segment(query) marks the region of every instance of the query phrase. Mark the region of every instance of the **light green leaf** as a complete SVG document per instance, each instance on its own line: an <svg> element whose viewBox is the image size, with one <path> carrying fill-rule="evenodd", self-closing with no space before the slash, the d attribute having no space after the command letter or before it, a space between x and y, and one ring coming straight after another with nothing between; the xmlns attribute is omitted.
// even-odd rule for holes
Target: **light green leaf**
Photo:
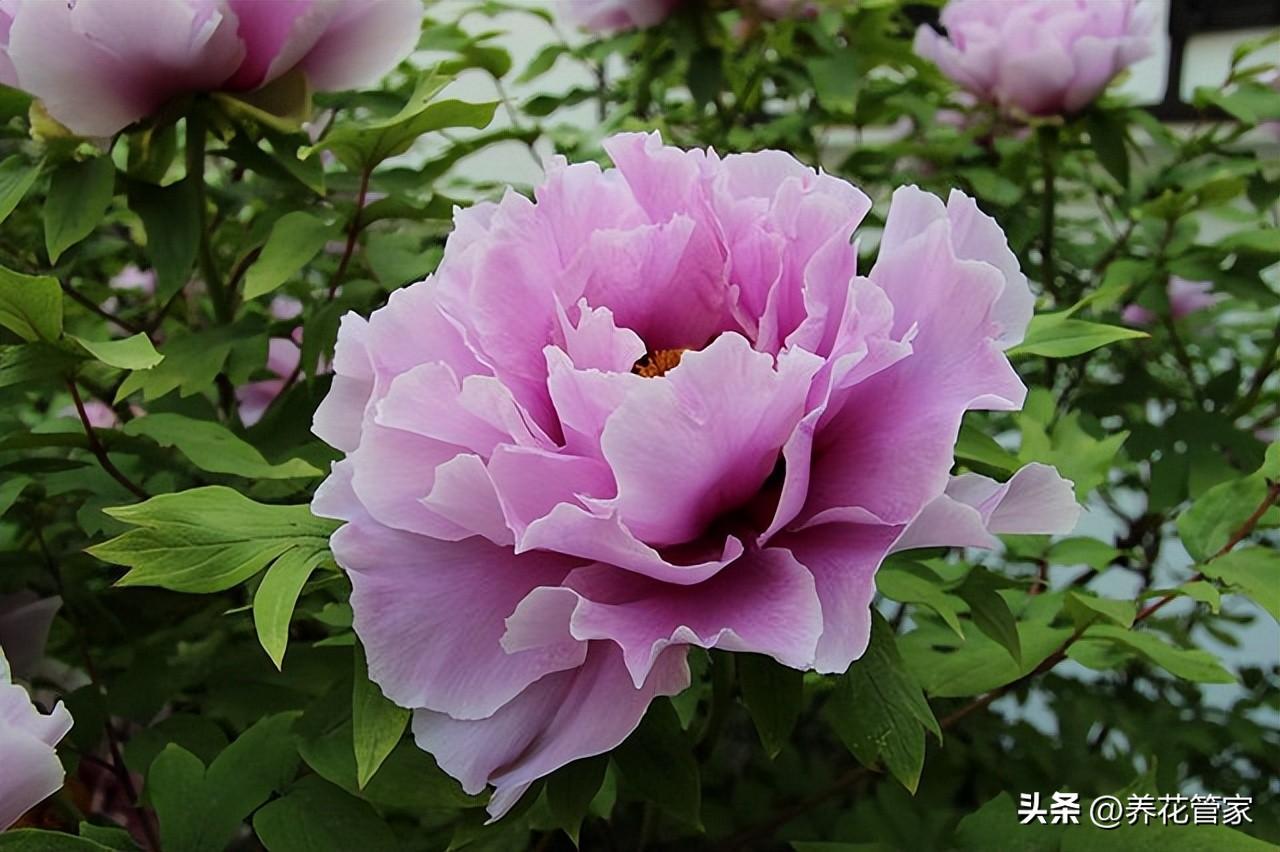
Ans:
<svg viewBox="0 0 1280 852"><path fill-rule="evenodd" d="M739 685L743 699L767 753L770 758L776 757L788 740L801 712L803 692L803 672L783 665L768 657L757 654L744 654L737 657L737 669Z"/></svg>
<svg viewBox="0 0 1280 852"><path fill-rule="evenodd" d="M307 505L269 505L253 501L232 489L220 486L209 486L181 492L160 495L138 504L105 509L107 515L137 528L87 550L101 560L131 568L117 585L151 585L184 592L211 592L229 588L252 576L293 547L324 548L335 523L314 517Z"/></svg>
<svg viewBox="0 0 1280 852"><path fill-rule="evenodd" d="M913 794L919 782L925 754L925 730L932 731L941 741L941 730L915 679L907 671L900 656L892 629L878 613L873 610L870 642L865 653L840 680L826 708L826 717L842 741L863 765L870 767L882 761L891 774Z"/></svg>
<svg viewBox="0 0 1280 852"><path fill-rule="evenodd" d="M1205 562L1221 551L1267 497L1267 476L1264 468L1250 475L1216 485L1200 496L1191 507L1177 519L1178 532L1186 549L1197 562Z"/></svg>
<svg viewBox="0 0 1280 852"><path fill-rule="evenodd" d="M25 340L54 342L61 336L63 315L62 294L57 280L48 276L29 276L0 266L0 325L4 326Z"/></svg>
<svg viewBox="0 0 1280 852"><path fill-rule="evenodd" d="M904 661L928 695L941 698L964 697L980 694L1010 683L1029 673L1064 643L1071 633L1069 628L1055 628L1043 623L1019 621L1018 630L1022 659L1021 666L1013 660L1007 650L985 635L976 631L969 631L962 644L943 632L917 630L898 639Z"/></svg>
<svg viewBox="0 0 1280 852"><path fill-rule="evenodd" d="M1052 565L1073 565L1084 564L1098 571L1104 571L1120 553L1116 548L1097 539L1086 537L1075 537L1057 541L1049 548L1046 557Z"/></svg>
<svg viewBox="0 0 1280 852"><path fill-rule="evenodd" d="M336 224L301 211L292 211L276 220L259 257L248 269L245 278L244 299L250 300L275 290L305 267L337 232Z"/></svg>
<svg viewBox="0 0 1280 852"><path fill-rule="evenodd" d="M316 547L297 547L287 551L269 567L253 597L253 613L255 628L261 645L278 669L282 669L282 663L287 647L289 626L299 596L309 577L328 554L327 549Z"/></svg>
<svg viewBox="0 0 1280 852"><path fill-rule="evenodd" d="M889 599L903 603L923 605L934 611L960 638L965 637L958 613L959 600L941 589L941 580L925 566L896 559L892 563L885 565L876 575L875 580L878 591Z"/></svg>
<svg viewBox="0 0 1280 852"><path fill-rule="evenodd" d="M497 102L479 104L448 100L432 103L432 99L449 80L445 77L427 74L420 79L417 87L404 107L392 117L363 123L340 124L314 145L301 151L301 156L308 157L321 150L329 150L352 171L359 172L369 170L385 159L405 152L417 138L427 132L456 127L484 128L490 123L497 106Z"/></svg>
<svg viewBox="0 0 1280 852"><path fill-rule="evenodd" d="M399 742L409 721L410 711L395 704L385 697L379 686L369 679L363 647L357 642L355 648L355 673L352 697L353 742L357 769L357 784L361 789L366 785Z"/></svg>
<svg viewBox="0 0 1280 852"><path fill-rule="evenodd" d="M101 362L110 366L122 369L135 370L147 369L156 365L162 361L164 356L156 351L147 335L140 332L130 337L116 340L95 341L72 335L70 337Z"/></svg>
<svg viewBox="0 0 1280 852"><path fill-rule="evenodd" d="M1119 341L1149 337L1146 333L1137 330L1076 319L1056 314L1044 314L1033 317L1023 342L1009 350L1010 357L1030 355L1052 358L1065 358L1081 354Z"/></svg>
<svg viewBox="0 0 1280 852"><path fill-rule="evenodd" d="M1014 472L1020 466L1016 456L1003 448L993 439L969 423L964 423L961 428L955 448L955 457L960 461L985 473L1006 474Z"/></svg>
<svg viewBox="0 0 1280 852"><path fill-rule="evenodd" d="M1153 633L1123 628L1111 625L1094 624L1083 634L1085 638L1107 640L1124 646L1138 653L1177 677L1194 682L1217 683L1234 683L1237 679L1222 666L1211 653L1198 649L1185 649L1170 645Z"/></svg>
<svg viewBox="0 0 1280 852"><path fill-rule="evenodd" d="M157 413L133 419L123 427L124 434L146 436L163 446L176 448L201 470L239 476L251 479L276 479L307 478L319 476L323 472L301 459L292 459L276 464L269 463L258 450L222 425L212 421L195 419L176 414Z"/></svg>
<svg viewBox="0 0 1280 852"><path fill-rule="evenodd" d="M56 263L64 251L84 239L98 226L105 214L114 193L115 167L109 156L89 158L81 162L69 161L59 166L53 171L44 207L44 217L46 248L51 262Z"/></svg>
<svg viewBox="0 0 1280 852"><path fill-rule="evenodd" d="M1021 647L1018 635L1016 620L1006 601L998 592L1001 585L991 573L981 568L975 568L956 591L957 595L969 605L971 618L979 629L1006 649L1017 663L1021 661Z"/></svg>
<svg viewBox="0 0 1280 852"><path fill-rule="evenodd" d="M1276 620L1280 621L1280 552L1268 547L1250 547L1232 551L1200 566L1200 570L1208 577L1216 579L1227 585L1230 591L1242 594L1259 604Z"/></svg>
<svg viewBox="0 0 1280 852"><path fill-rule="evenodd" d="M22 155L14 155L0 162L0 223L3 223L25 196L39 174L39 163L31 164Z"/></svg>
<svg viewBox="0 0 1280 852"><path fill-rule="evenodd" d="M955 830L955 848L964 852L991 852L993 838L1000 838L1000 852L1059 852L1059 842L1066 825L1041 825L1037 823L1020 826L1016 806L1010 795L1002 792L982 805L978 810L961 819Z"/></svg>
<svg viewBox="0 0 1280 852"><path fill-rule="evenodd" d="M1100 617L1124 628L1130 627L1136 614L1136 605L1132 601L1102 598L1089 593L1077 590L1072 590L1066 594L1065 607L1078 627L1093 623Z"/></svg>

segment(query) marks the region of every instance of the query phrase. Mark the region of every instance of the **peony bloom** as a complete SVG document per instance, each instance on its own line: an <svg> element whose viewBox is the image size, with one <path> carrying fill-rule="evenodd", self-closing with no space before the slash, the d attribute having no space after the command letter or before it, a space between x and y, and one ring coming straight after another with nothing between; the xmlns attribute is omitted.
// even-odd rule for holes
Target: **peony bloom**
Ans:
<svg viewBox="0 0 1280 852"><path fill-rule="evenodd" d="M920 56L937 64L945 75L971 93L1006 110L1034 116L1062 115L1080 111L1096 98L1117 74L1152 51L1149 37L1152 21L1148 8L1139 6L1138 0L951 0L941 12L941 22L948 32L945 37L926 25L916 32L915 49Z"/></svg>
<svg viewBox="0 0 1280 852"><path fill-rule="evenodd" d="M1166 286L1171 318L1176 320L1214 305L1221 301L1223 295L1212 292L1213 282L1191 281L1173 275ZM1122 310L1122 320L1125 324L1136 327L1148 326L1156 322L1158 318L1156 313L1137 304L1129 304Z"/></svg>
<svg viewBox="0 0 1280 852"><path fill-rule="evenodd" d="M471 793L493 784L490 813L503 814L534 780L577 758L609 751L634 729L652 699L687 687L689 646L764 653L793 668L842 673L867 647L876 568L895 546L993 545L992 532L1066 532L1078 516L1070 485L1048 467L1030 465L1006 483L949 475L961 416L971 409L1016 410L1026 391L1002 351L1022 339L1033 298L998 225L958 192L946 203L911 186L894 195L875 268L859 273L852 233L872 205L861 191L777 151L728 156L665 147L657 135L623 134L605 143L616 169L554 160L533 201L516 194L459 212L437 273L396 293L368 319L344 316L337 341L334 384L315 416L315 434L345 453L315 497L315 513L345 521L331 544L351 580L355 628L366 648L371 675L391 700L414 711L415 740Z"/></svg>
<svg viewBox="0 0 1280 852"><path fill-rule="evenodd" d="M665 20L680 4L681 0L569 0L567 10L568 16L576 25L593 32L608 33L653 27Z"/></svg>
<svg viewBox="0 0 1280 852"><path fill-rule="evenodd" d="M153 113L170 100L185 94L209 91L253 91L298 68L315 90L337 90L373 83L405 57L416 45L424 8L420 0L132 0L3 0L0 4L0 83L22 88L42 101L47 113L77 134L106 137Z"/></svg>
<svg viewBox="0 0 1280 852"><path fill-rule="evenodd" d="M238 388L236 392L239 413L242 421L246 426L251 426L258 422L278 396L286 389L301 361L302 328L297 328L289 338L271 338L268 343L267 371L273 374L272 378L251 382ZM286 296L277 296L271 301L270 312L273 319L286 320L295 318L302 313L303 307L299 300ZM320 368L322 372L327 368L322 364Z"/></svg>
<svg viewBox="0 0 1280 852"><path fill-rule="evenodd" d="M56 755L55 746L71 728L72 720L69 711L59 702L48 715L41 713L21 686L13 683L4 650L0 647L0 770L0 831L12 825L28 810L61 788L65 771Z"/></svg>

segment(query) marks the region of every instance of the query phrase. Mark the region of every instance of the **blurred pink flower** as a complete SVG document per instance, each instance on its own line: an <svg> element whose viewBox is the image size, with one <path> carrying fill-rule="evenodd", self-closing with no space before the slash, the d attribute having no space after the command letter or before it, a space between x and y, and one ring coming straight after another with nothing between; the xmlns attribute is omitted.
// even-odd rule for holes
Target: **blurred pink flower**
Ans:
<svg viewBox="0 0 1280 852"><path fill-rule="evenodd" d="M29 809L60 789L63 783L64 771L54 748L72 727L70 712L59 701L49 714L42 713L32 702L26 690L14 683L6 654L11 644L16 658L25 659L33 651L32 644L38 640L37 658L42 652L44 636L29 636L29 632L47 634L47 620L53 613L38 603L36 608L22 616L10 612L0 617L19 620L19 624L9 624L0 635L6 644L0 647L0 831L12 825Z"/></svg>
<svg viewBox="0 0 1280 852"><path fill-rule="evenodd" d="M268 344L268 356L266 368L275 377L247 383L236 389L239 413L242 421L247 427L258 422L274 400L286 389L288 379L297 368L301 359L300 343L288 338L272 338Z"/></svg>
<svg viewBox="0 0 1280 852"><path fill-rule="evenodd" d="M86 417L90 426L96 429L105 429L114 428L119 425L119 418L111 406L99 400L93 399L86 399L83 403ZM79 413L74 405L68 405L59 410L58 416L79 419Z"/></svg>
<svg viewBox="0 0 1280 852"><path fill-rule="evenodd" d="M568 15L575 24L590 31L606 33L647 28L657 25L667 18L683 0L567 0Z"/></svg>
<svg viewBox="0 0 1280 852"><path fill-rule="evenodd" d="M78 135L108 136L151 114L172 99L185 94L208 91L246 91L259 88L295 69L303 71L313 89L334 90L374 83L413 50L417 40L424 9L419 0L73 0L5 0L0 5L0 82L23 89L41 100L49 114Z"/></svg>
<svg viewBox="0 0 1280 852"><path fill-rule="evenodd" d="M1050 467L1031 465L1003 484L977 476L950 477L955 439L965 410L1018 410L1026 391L1002 350L1023 338L1033 298L998 225L958 192L945 202L910 186L895 193L875 267L859 275L852 233L872 204L861 191L777 151L728 156L664 146L657 135L623 134L604 143L616 169L554 160L533 201L515 193L459 212L437 273L392 295L367 321L348 313L339 330L333 387L315 415L315 434L346 453L315 497L314 512L346 521L331 540L336 559L351 576L355 629L367 649L370 674L392 701L414 709L414 737L470 793L495 785L489 811L501 816L534 780L577 758L608 751L630 734L654 696L675 694L688 685L687 651L691 646L763 653L793 668L842 673L866 649L876 567L894 547L993 545L993 533L1069 531L1078 514L1071 487Z"/></svg>
<svg viewBox="0 0 1280 852"><path fill-rule="evenodd" d="M1223 295L1212 292L1213 283L1205 281L1190 281L1177 276L1171 276L1167 286L1167 292L1171 317L1176 320L1213 306L1222 300ZM1158 321L1158 314L1137 304L1129 304L1122 310L1122 320L1125 324L1136 327L1148 326Z"/></svg>
<svg viewBox="0 0 1280 852"><path fill-rule="evenodd" d="M916 32L915 52L938 65L944 74L969 92L1004 109L1036 116L1067 114L1079 111L1093 101L1116 75L1151 52L1150 32L1152 23L1150 7L1137 0L950 0L940 15L946 37L925 25Z"/></svg>

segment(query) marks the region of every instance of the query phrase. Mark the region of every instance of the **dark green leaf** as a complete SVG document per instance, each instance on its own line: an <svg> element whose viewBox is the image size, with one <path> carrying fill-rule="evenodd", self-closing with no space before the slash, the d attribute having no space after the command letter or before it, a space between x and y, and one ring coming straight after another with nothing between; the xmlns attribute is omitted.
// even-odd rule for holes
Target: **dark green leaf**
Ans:
<svg viewBox="0 0 1280 852"><path fill-rule="evenodd" d="M266 805L254 815L253 826L258 838L269 852L350 852L357 849L363 852L380 852L400 849L400 845L391 829L368 804L334 786L312 777L304 780L288 791L285 796Z"/></svg>
<svg viewBox="0 0 1280 852"><path fill-rule="evenodd" d="M803 684L803 672L783 665L766 656L745 653L737 658L737 670L742 697L767 753L771 758L776 756L786 744L802 710Z"/></svg>
<svg viewBox="0 0 1280 852"><path fill-rule="evenodd" d="M843 742L864 766L872 767L881 761L892 775L910 791L916 791L924 761L926 729L941 739L941 730L917 682L904 668L891 626L873 609L871 635L867 650L840 680L826 708L826 716Z"/></svg>
<svg viewBox="0 0 1280 852"><path fill-rule="evenodd" d="M0 223L3 223L25 196L39 173L39 164L29 163L22 155L12 155L0 163Z"/></svg>
<svg viewBox="0 0 1280 852"><path fill-rule="evenodd" d="M577 846L581 824L604 781L609 762L608 756L601 755L575 761L555 772L548 780L546 788L547 803L556 826L563 829Z"/></svg>
<svg viewBox="0 0 1280 852"><path fill-rule="evenodd" d="M625 783L633 792L693 826L701 825L701 804L699 768L678 718L669 700L659 699L652 703L639 727L612 755Z"/></svg>
<svg viewBox="0 0 1280 852"><path fill-rule="evenodd" d="M109 156L99 156L81 162L67 161L54 170L44 208L44 217L46 248L51 262L56 263L64 251L84 239L98 226L105 214L114 193L115 167Z"/></svg>
<svg viewBox="0 0 1280 852"><path fill-rule="evenodd" d="M200 213L195 185L187 179L167 186L161 187L138 181L131 182L128 191L129 206L142 220L147 236L146 253L156 274L156 298L165 301L186 284L197 255L200 239Z"/></svg>
<svg viewBox="0 0 1280 852"><path fill-rule="evenodd" d="M309 478L321 475L321 471L301 459L292 459L276 464L269 463L258 450L220 424L207 420L199 420L169 413L155 413L129 421L122 429L125 434L145 436L166 447L175 447L195 465L202 470L239 476L251 479L276 479Z"/></svg>
<svg viewBox="0 0 1280 852"><path fill-rule="evenodd" d="M16 272L0 266L0 324L27 341L43 340L49 342L56 341L61 334L63 317L62 294L57 280L48 276L31 276Z"/></svg>

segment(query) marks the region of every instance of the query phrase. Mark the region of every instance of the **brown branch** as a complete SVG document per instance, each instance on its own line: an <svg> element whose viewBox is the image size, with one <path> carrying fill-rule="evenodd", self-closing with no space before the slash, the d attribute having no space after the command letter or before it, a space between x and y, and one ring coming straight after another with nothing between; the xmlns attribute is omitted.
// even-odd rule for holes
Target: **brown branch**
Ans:
<svg viewBox="0 0 1280 852"><path fill-rule="evenodd" d="M67 283L60 281L61 289L76 302L89 311L114 324L129 334L136 334L143 330L139 327L118 317L103 308L77 291Z"/></svg>
<svg viewBox="0 0 1280 852"><path fill-rule="evenodd" d="M356 201L356 207L349 226L343 253L330 281L327 293L327 300L332 301L335 297L353 254L360 231L362 215L365 205L372 173L367 167L362 171Z"/></svg>
<svg viewBox="0 0 1280 852"><path fill-rule="evenodd" d="M148 499L148 493L129 479L111 460L105 448L100 441L90 421L75 381L68 378L66 382L85 433L90 450L97 459L104 470L131 493L142 500Z"/></svg>

